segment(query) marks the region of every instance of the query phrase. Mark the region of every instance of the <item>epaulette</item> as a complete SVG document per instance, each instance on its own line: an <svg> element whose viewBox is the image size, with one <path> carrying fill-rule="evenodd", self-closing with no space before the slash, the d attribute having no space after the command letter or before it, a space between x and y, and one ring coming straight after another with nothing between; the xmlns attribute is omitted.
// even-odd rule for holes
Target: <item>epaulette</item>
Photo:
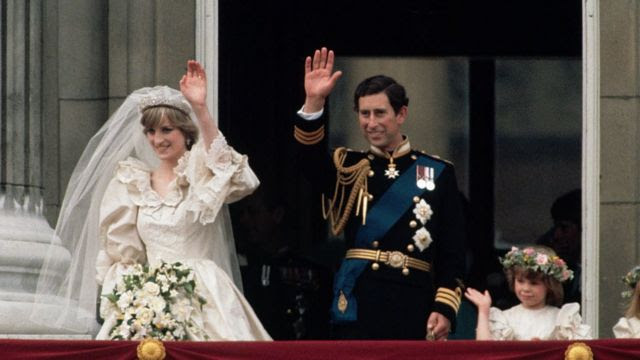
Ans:
<svg viewBox="0 0 640 360"><path fill-rule="evenodd" d="M427 153L423 150L418 151L422 154L432 158L446 163L452 166L454 166L454 164L450 161L446 159L442 159L439 155L429 154Z"/></svg>
<svg viewBox="0 0 640 360"><path fill-rule="evenodd" d="M345 165L353 163L358 161L366 157L367 153L363 151L360 151L345 147L338 147L332 150L332 157L335 158L338 153L343 154L338 156L344 156L344 163L340 165Z"/></svg>

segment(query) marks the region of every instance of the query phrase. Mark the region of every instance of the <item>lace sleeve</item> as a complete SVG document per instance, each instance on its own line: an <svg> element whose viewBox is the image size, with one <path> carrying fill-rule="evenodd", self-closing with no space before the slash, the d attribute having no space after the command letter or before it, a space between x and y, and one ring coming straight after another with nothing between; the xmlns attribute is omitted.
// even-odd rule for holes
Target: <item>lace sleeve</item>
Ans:
<svg viewBox="0 0 640 360"><path fill-rule="evenodd" d="M222 205L239 200L254 191L260 183L249 165L247 156L238 153L228 145L223 135L219 133L212 143L209 149L205 150L201 142L196 143L190 153L182 159L176 170L177 174L189 183L189 191L187 199L189 206L189 210L195 213L198 220L203 224L210 223L214 221Z"/></svg>
<svg viewBox="0 0 640 360"><path fill-rule="evenodd" d="M582 323L580 312L580 305L577 303L570 303L563 305L558 314L556 320L556 325L550 338L557 340L559 340L592 339L590 326Z"/></svg>
<svg viewBox="0 0 640 360"><path fill-rule="evenodd" d="M499 309L491 306L489 316L489 322L491 335L493 340L514 340L514 332L506 317L503 312Z"/></svg>

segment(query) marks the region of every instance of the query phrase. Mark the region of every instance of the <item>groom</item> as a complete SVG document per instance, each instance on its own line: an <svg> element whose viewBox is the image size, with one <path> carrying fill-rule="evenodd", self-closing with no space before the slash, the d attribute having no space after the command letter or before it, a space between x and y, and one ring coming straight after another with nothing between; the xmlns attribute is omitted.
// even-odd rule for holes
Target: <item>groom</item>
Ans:
<svg viewBox="0 0 640 360"><path fill-rule="evenodd" d="M335 235L343 233L348 249L334 283L331 313L336 337L346 339L422 339L445 340L453 327L461 299L464 264L464 221L453 166L447 162L412 149L407 136L402 134L401 127L408 117L408 101L404 87L391 78L383 75L371 77L360 83L355 91L354 106L362 133L371 147L362 153L339 147L333 151L331 159L326 158L325 128L327 124L324 108L326 100L342 73L333 71L334 53L323 47L305 60L305 85L306 99L294 122L294 136L297 142L298 162L305 177L316 187L323 190L323 209Z"/></svg>

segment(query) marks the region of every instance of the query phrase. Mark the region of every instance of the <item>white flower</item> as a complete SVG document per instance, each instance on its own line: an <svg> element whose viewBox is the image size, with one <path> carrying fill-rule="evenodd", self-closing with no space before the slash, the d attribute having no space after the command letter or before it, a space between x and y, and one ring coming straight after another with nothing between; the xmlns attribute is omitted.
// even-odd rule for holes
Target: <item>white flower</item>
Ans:
<svg viewBox="0 0 640 360"><path fill-rule="evenodd" d="M137 319L132 323L131 327L136 333L136 335L140 335L144 336L148 332L148 328L143 324L141 320ZM135 334L134 337L135 339Z"/></svg>
<svg viewBox="0 0 640 360"><path fill-rule="evenodd" d="M432 239L429 232L424 227L420 227L422 228L418 229L413 237L414 242L421 252L428 248L432 241Z"/></svg>
<svg viewBox="0 0 640 360"><path fill-rule="evenodd" d="M149 296L147 293L140 289L135 291L133 305L137 307L142 306L147 306L148 302Z"/></svg>
<svg viewBox="0 0 640 360"><path fill-rule="evenodd" d="M184 335L185 337L185 331L183 327L184 326L177 326L176 329L173 330L173 334L175 337L176 338L182 338Z"/></svg>
<svg viewBox="0 0 640 360"><path fill-rule="evenodd" d="M143 286L143 290L148 294L154 296L155 296L159 295L160 291L160 288L158 284L151 282L146 282Z"/></svg>
<svg viewBox="0 0 640 360"><path fill-rule="evenodd" d="M136 318L142 325L146 325L150 324L154 316L154 314L152 310L148 308L144 307L140 308L138 308L135 314L136 314Z"/></svg>
<svg viewBox="0 0 640 360"><path fill-rule="evenodd" d="M128 326L126 322L123 322L120 326L116 334L121 336L125 339L129 339L131 335L131 330L129 326Z"/></svg>
<svg viewBox="0 0 640 360"><path fill-rule="evenodd" d="M415 206L413 212L416 216L417 219L424 225L431 217L433 213L433 212L429 204L423 199L421 199Z"/></svg>
<svg viewBox="0 0 640 360"><path fill-rule="evenodd" d="M122 310L123 311L131 304L134 298L133 294L131 291L127 291L123 293L122 293L119 298L118 297L117 304L118 308Z"/></svg>
<svg viewBox="0 0 640 360"><path fill-rule="evenodd" d="M155 318L154 318L152 322L157 328L161 329L174 326L175 325L170 314L166 313L162 313L158 314L158 312Z"/></svg>
<svg viewBox="0 0 640 360"><path fill-rule="evenodd" d="M166 306L166 302L162 297L156 296L149 299L148 304L149 308L153 310L156 313L162 313L164 309Z"/></svg>
<svg viewBox="0 0 640 360"><path fill-rule="evenodd" d="M193 308L189 300L187 299L181 299L175 304L171 308L171 312L174 317L178 322L182 322L187 321L190 319Z"/></svg>
<svg viewBox="0 0 640 360"><path fill-rule="evenodd" d="M100 303L100 316L104 319L106 319L111 314L117 310L114 304L110 300L106 298L102 298L101 302Z"/></svg>

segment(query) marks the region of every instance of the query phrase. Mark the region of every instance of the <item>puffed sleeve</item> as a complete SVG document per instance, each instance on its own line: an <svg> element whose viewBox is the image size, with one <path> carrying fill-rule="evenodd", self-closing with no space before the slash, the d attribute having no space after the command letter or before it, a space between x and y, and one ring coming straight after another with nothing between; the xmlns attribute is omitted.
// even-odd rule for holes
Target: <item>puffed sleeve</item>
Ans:
<svg viewBox="0 0 640 360"><path fill-rule="evenodd" d="M612 330L614 334L615 338L640 338L640 320L634 317L632 318L622 317L614 326Z"/></svg>
<svg viewBox="0 0 640 360"><path fill-rule="evenodd" d="M213 140L209 149L205 149L201 141L195 144L188 156L183 157L176 170L177 175L185 178L189 185L189 192L187 196L188 209L196 214L196 219L205 224L213 222L223 204L237 201L254 191L260 185L258 180L248 163L248 156L240 154L227 144L225 137L220 131L217 137Z"/></svg>
<svg viewBox="0 0 640 360"><path fill-rule="evenodd" d="M115 178L108 185L100 207L99 230L99 239L101 246L96 262L97 282L103 286L103 293L110 292L118 276L128 265L146 262L145 250L136 230L137 207L128 196L127 185Z"/></svg>
<svg viewBox="0 0 640 360"><path fill-rule="evenodd" d="M557 315L556 320L556 325L550 338L556 340L592 339L590 326L582 323L582 319L580 313L580 305L577 303L569 303L562 306Z"/></svg>
<svg viewBox="0 0 640 360"><path fill-rule="evenodd" d="M492 340L514 340L515 335L513 330L506 317L502 310L491 306L489 316L489 324Z"/></svg>

